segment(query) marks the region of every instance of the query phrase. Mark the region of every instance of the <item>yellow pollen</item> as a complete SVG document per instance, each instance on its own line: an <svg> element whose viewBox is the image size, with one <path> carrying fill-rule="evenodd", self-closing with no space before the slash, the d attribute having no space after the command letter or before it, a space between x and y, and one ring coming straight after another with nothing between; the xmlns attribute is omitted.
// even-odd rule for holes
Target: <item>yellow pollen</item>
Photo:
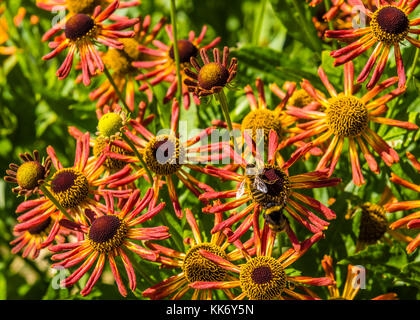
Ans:
<svg viewBox="0 0 420 320"><path fill-rule="evenodd" d="M248 261L247 263L242 266L240 274L240 279L242 291L252 300L271 300L277 298L281 295L287 284L286 274L282 265L275 258L264 256L257 256Z"/></svg>
<svg viewBox="0 0 420 320"><path fill-rule="evenodd" d="M170 175L175 173L182 167L182 163L185 159L185 151L177 138L173 136L165 135L160 135L151 140L145 147L143 157L146 164L149 169L155 173L159 175Z"/></svg>
<svg viewBox="0 0 420 320"><path fill-rule="evenodd" d="M379 240L380 240L387 230L387 226L388 224L385 213L385 209L381 206L374 204L366 203L361 206L362 208L362 214L360 226L359 241L368 244L375 244Z"/></svg>
<svg viewBox="0 0 420 320"><path fill-rule="evenodd" d="M53 194L59 202L64 208L72 208L76 207L85 201L88 196L89 192L89 183L85 175L81 172L77 170L72 168L62 169L56 172L51 179L51 190Z"/></svg>
<svg viewBox="0 0 420 320"><path fill-rule="evenodd" d="M251 136L253 140L257 142L258 138L265 138L264 139L264 144L268 146L268 138L270 130L274 130L280 138L282 131L282 125L279 114L271 110L265 109L258 109L252 111L245 116L242 122L241 129L243 133L246 130L251 130L252 135ZM262 130L262 132L258 133L257 129L258 130ZM261 137L256 136L261 135Z"/></svg>
<svg viewBox="0 0 420 320"><path fill-rule="evenodd" d="M127 163L124 161L117 159L112 158L110 157L106 157L105 161L103 162L103 166L111 170L121 170ZM97 137L97 138L93 147L93 153L96 158L99 158L107 145L109 143L107 139L102 137ZM113 153L124 155L129 155L133 153L126 150L113 144L111 144L109 151Z"/></svg>
<svg viewBox="0 0 420 320"><path fill-rule="evenodd" d="M302 108L310 104L310 103L316 101L303 89L298 89L300 90L295 90L288 102L288 104L299 108Z"/></svg>
<svg viewBox="0 0 420 320"><path fill-rule="evenodd" d="M25 189L31 190L38 186L38 180L44 178L45 171L43 166L39 162L35 161L24 162L18 169L17 172L16 179L19 186Z"/></svg>
<svg viewBox="0 0 420 320"><path fill-rule="evenodd" d="M372 31L373 35L377 40L385 43L391 45L403 41L406 37L409 31L410 25L409 27L410 22L406 14L399 8L395 6L391 5L387 5L374 12L370 23L370 27Z"/></svg>
<svg viewBox="0 0 420 320"><path fill-rule="evenodd" d="M290 180L286 173L277 166L268 164L266 164L262 170L256 174L251 174L246 176L246 182L248 191L254 202L263 206L264 207L272 203L277 204L279 211L286 206L291 190L291 185Z"/></svg>
<svg viewBox="0 0 420 320"><path fill-rule="evenodd" d="M210 90L215 87L224 87L228 80L229 76L229 72L224 66L220 64L215 62L211 62L203 66L199 72L198 77L198 82L201 87L207 90Z"/></svg>
<svg viewBox="0 0 420 320"><path fill-rule="evenodd" d="M182 268L185 275L187 279L190 283L197 281L222 281L226 278L227 271L219 266L213 262L203 257L199 252L200 248L214 254L222 258L226 258L226 254L219 246L209 243L201 243L190 248L186 255L184 259Z"/></svg>
<svg viewBox="0 0 420 320"><path fill-rule="evenodd" d="M116 216L112 215L106 215L97 218L93 222L89 230L88 236L88 240L90 245L93 250L102 253L108 253L120 247L123 243L126 237L128 231L128 227L125 222Z"/></svg>
<svg viewBox="0 0 420 320"><path fill-rule="evenodd" d="M329 105L325 111L326 114L327 124L332 133L338 136L347 137L354 137L358 136L368 127L369 117L368 111L364 103L354 96L339 96L329 99Z"/></svg>
<svg viewBox="0 0 420 320"><path fill-rule="evenodd" d="M111 113L107 113L102 116L98 123L98 130L101 135L105 137L111 137L119 133L124 124L124 120L123 119L118 113L110 112Z"/></svg>
<svg viewBox="0 0 420 320"><path fill-rule="evenodd" d="M72 13L76 13L92 14L94 10L97 5L101 5L103 1L99 0L66 0L67 7L71 14Z"/></svg>

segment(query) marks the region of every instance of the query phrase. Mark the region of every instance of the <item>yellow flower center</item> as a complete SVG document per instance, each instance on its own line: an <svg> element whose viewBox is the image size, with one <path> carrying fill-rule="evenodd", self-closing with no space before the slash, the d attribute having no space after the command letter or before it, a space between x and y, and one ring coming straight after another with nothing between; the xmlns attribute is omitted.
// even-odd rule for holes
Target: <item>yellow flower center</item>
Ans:
<svg viewBox="0 0 420 320"><path fill-rule="evenodd" d="M286 206L291 190L291 185L290 180L287 174L277 166L268 164L266 164L263 169L255 174L246 175L247 183L247 187L254 202L265 207L273 202L278 206L280 210ZM252 165L249 165L247 169L248 171ZM255 166L253 169L256 170Z"/></svg>
<svg viewBox="0 0 420 320"><path fill-rule="evenodd" d="M111 137L118 133L120 131L124 124L124 120L123 119L118 113L111 112L103 115L100 119L98 123L98 130L101 135L105 137Z"/></svg>
<svg viewBox="0 0 420 320"><path fill-rule="evenodd" d="M294 91L288 102L288 104L299 108L302 108L310 104L311 102L315 101L304 89L300 89Z"/></svg>
<svg viewBox="0 0 420 320"><path fill-rule="evenodd" d="M88 238L89 243L93 250L102 253L107 253L111 251L120 247L123 243L126 236L128 230L128 226L120 219L116 216L112 215L107 215L96 218L89 229Z"/></svg>
<svg viewBox="0 0 420 320"><path fill-rule="evenodd" d="M215 87L224 87L227 83L229 76L229 72L221 63L211 62L203 66L199 72L198 77L198 83L200 87L205 89L210 90Z"/></svg>
<svg viewBox="0 0 420 320"><path fill-rule="evenodd" d="M77 170L72 168L62 169L56 172L53 176L51 180L51 190L53 194L59 202L64 208L73 208L81 204L88 197L89 191L89 184L87 179L85 175L81 172Z"/></svg>
<svg viewBox="0 0 420 320"><path fill-rule="evenodd" d="M73 13L79 13L92 14L94 10L97 5L101 5L105 1L97 0L66 0L67 7L70 12Z"/></svg>
<svg viewBox="0 0 420 320"><path fill-rule="evenodd" d="M241 128L243 133L246 130L251 130L251 136L254 141L257 141L258 130L263 131L258 134L263 133L263 137L259 137L264 139L265 146L268 144L268 138L270 130L274 130L278 136L281 136L282 130L282 124L280 120L280 116L275 112L271 110L265 109L258 109L252 111L245 116L242 122Z"/></svg>
<svg viewBox="0 0 420 320"><path fill-rule="evenodd" d="M155 173L159 175L170 175L176 173L181 167L182 163L185 158L185 152L179 141L176 137L167 135L160 135L149 141L145 148L143 157L147 167Z"/></svg>
<svg viewBox="0 0 420 320"><path fill-rule="evenodd" d="M326 114L327 124L332 132L337 136L350 137L354 137L358 136L368 127L369 119L368 111L364 103L354 96L340 96L329 99L329 105L325 112Z"/></svg>
<svg viewBox="0 0 420 320"><path fill-rule="evenodd" d="M200 248L214 254L224 259L226 256L225 252L218 246L210 243L201 243L190 248L186 255L184 259L182 268L185 275L187 279L190 283L197 281L224 281L227 271L219 266L213 262L203 257L199 252Z"/></svg>
<svg viewBox="0 0 420 320"><path fill-rule="evenodd" d="M375 38L379 41L383 42L387 44L394 44L403 41L406 37L409 31L409 20L406 14L402 10L395 6L391 5L387 5L378 10L374 12L370 25L372 31Z"/></svg>
<svg viewBox="0 0 420 320"><path fill-rule="evenodd" d="M360 226L359 241L368 244L375 244L379 240L380 240L387 230L388 223L386 218L385 211L383 207L378 205L369 203L365 203L362 207L362 214Z"/></svg>
<svg viewBox="0 0 420 320"><path fill-rule="evenodd" d="M131 65L131 61L129 61L124 53L120 50L115 49L111 48L106 53L103 58L104 63L109 69L113 70L116 74L121 75L127 74L131 73L135 71L135 68Z"/></svg>
<svg viewBox="0 0 420 320"><path fill-rule="evenodd" d="M80 13L72 16L66 21L65 28L65 35L69 40L76 41L80 41L87 37L94 37L95 30L97 29L94 20L89 16L85 14Z"/></svg>
<svg viewBox="0 0 420 320"><path fill-rule="evenodd" d="M103 162L103 166L111 170L113 170L117 171L122 169L127 163L124 161L117 159L112 158L110 157L106 157L105 161ZM95 141L95 143L93 147L93 153L96 158L99 158L103 152L108 143L109 143L107 139L102 137L98 137ZM133 154L125 149L124 149L113 144L111 144L110 147L109 151L113 153L124 155L126 155Z"/></svg>
<svg viewBox="0 0 420 320"><path fill-rule="evenodd" d="M287 283L286 278L286 274L282 265L275 258L263 256L259 256L251 259L246 264L242 266L240 274L240 279L242 291L252 300L270 300L279 297L282 293Z"/></svg>
<svg viewBox="0 0 420 320"><path fill-rule="evenodd" d="M16 178L18 185L24 189L31 190L38 186L38 180L43 179L45 174L45 170L43 166L39 162L35 161L28 161L19 166L17 171Z"/></svg>
<svg viewBox="0 0 420 320"><path fill-rule="evenodd" d="M119 41L123 43L124 47L123 51L128 57L130 61L135 61L144 60L144 58L145 54L141 53L138 49L138 47L140 43L134 38L120 38Z"/></svg>

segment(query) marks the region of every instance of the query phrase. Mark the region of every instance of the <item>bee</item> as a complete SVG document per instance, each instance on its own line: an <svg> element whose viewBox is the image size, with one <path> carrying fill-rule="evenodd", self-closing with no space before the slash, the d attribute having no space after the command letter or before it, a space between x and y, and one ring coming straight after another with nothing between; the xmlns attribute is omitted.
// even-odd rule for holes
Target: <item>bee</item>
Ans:
<svg viewBox="0 0 420 320"><path fill-rule="evenodd" d="M268 190L266 183L257 175L248 175L247 178L242 181L237 191L236 196L237 199L241 197L245 192L246 185L247 179L253 178L253 180L251 192L253 197L257 202L262 201L263 201ZM246 169L254 168L254 165L250 164L248 164Z"/></svg>
<svg viewBox="0 0 420 320"><path fill-rule="evenodd" d="M285 230L288 225L288 221L286 217L284 216L283 211L283 206L280 205L275 203L270 203L265 206L265 210L263 214L263 217L271 229L276 232L280 232Z"/></svg>

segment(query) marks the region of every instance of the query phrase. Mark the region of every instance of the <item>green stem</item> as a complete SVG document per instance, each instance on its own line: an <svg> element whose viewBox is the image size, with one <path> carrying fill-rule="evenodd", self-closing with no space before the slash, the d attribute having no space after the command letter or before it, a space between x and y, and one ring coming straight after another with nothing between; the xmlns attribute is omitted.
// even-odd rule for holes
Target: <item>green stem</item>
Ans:
<svg viewBox="0 0 420 320"><path fill-rule="evenodd" d="M123 133L122 132L122 137L124 141L128 144L133 151L140 162L145 170L148 177L150 181L150 184L153 185L153 180L152 175L143 158L137 149L129 138Z"/></svg>
<svg viewBox="0 0 420 320"><path fill-rule="evenodd" d="M252 39L253 40L252 43L257 46L259 42L259 39L261 34L264 17L265 12L266 10L267 0L261 0L259 14L255 25L254 32Z"/></svg>
<svg viewBox="0 0 420 320"><path fill-rule="evenodd" d="M226 95L225 94L223 89L218 93L216 93L216 98L219 102L221 106L222 112L226 121L228 129L230 136L231 143L233 144L234 150L238 152L240 151L237 145L236 144L235 138L233 135L233 129L232 122L230 117L228 104Z"/></svg>
<svg viewBox="0 0 420 320"><path fill-rule="evenodd" d="M178 44L177 46L178 40L177 26L176 15L176 7L175 0L171 0L170 3L171 11L170 13L171 17L171 21L173 33L173 48L176 65L176 71L178 84L177 88L178 94L178 102L182 104L182 80L180 66L180 60L178 48Z"/></svg>
<svg viewBox="0 0 420 320"><path fill-rule="evenodd" d="M104 72L113 88L122 104L127 114L130 113L130 109L127 104L115 82L106 66L104 64Z"/></svg>
<svg viewBox="0 0 420 320"><path fill-rule="evenodd" d="M416 48L416 52L413 61L413 63L410 69L407 74L406 86L408 87L409 83L412 79L413 78L415 69L417 65L418 59L419 61L420 52L420 48Z"/></svg>
<svg viewBox="0 0 420 320"><path fill-rule="evenodd" d="M40 188L44 195L59 209L68 220L72 221L73 219L71 218L66 210L59 202L50 192L44 185L41 185Z"/></svg>

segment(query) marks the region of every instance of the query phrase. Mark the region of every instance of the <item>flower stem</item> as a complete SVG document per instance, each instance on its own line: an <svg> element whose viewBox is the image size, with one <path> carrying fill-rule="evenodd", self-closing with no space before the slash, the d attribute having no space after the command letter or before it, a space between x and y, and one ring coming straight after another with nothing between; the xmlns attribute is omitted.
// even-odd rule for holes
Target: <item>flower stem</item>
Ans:
<svg viewBox="0 0 420 320"><path fill-rule="evenodd" d="M113 88L122 104L127 114L131 112L130 109L127 104L115 82L106 66L104 64L104 72Z"/></svg>
<svg viewBox="0 0 420 320"><path fill-rule="evenodd" d="M177 30L176 11L176 7L175 0L171 0L170 3L171 12L170 13L171 17L171 21L173 32L173 48L176 65L176 70L178 85L177 84L178 98L178 102L181 103L182 101L182 80L180 66L180 60L178 48L178 35Z"/></svg>
<svg viewBox="0 0 420 320"><path fill-rule="evenodd" d="M149 179L151 184L153 185L153 179L152 175L143 158L137 149L129 138L123 133L121 135L123 139L130 147L133 151L140 162L143 168L144 168Z"/></svg>
<svg viewBox="0 0 420 320"><path fill-rule="evenodd" d="M230 139L233 145L235 151L239 151L239 150L236 144L235 138L233 134L233 129L232 122L230 117L227 99L223 89L218 93L216 93L216 98L219 102L226 122L230 136Z"/></svg>
<svg viewBox="0 0 420 320"><path fill-rule="evenodd" d="M417 65L418 59L419 61L420 52L420 48L416 48L416 51L411 68L410 69L407 74L406 86L408 87L409 83L413 77L414 76L414 72Z"/></svg>
<svg viewBox="0 0 420 320"><path fill-rule="evenodd" d="M44 185L40 185L40 188L44 195L59 209L68 220L72 221L73 219L71 218L66 210L59 202Z"/></svg>

